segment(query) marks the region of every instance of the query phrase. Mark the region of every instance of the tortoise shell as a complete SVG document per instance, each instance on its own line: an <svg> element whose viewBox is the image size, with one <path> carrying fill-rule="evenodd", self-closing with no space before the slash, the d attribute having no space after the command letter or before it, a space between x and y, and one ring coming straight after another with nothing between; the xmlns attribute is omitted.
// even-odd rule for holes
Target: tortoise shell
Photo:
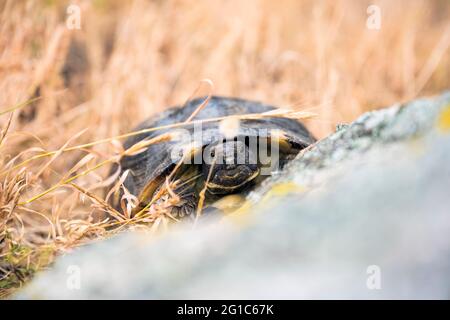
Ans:
<svg viewBox="0 0 450 320"><path fill-rule="evenodd" d="M124 187L132 194L138 197L141 202L148 202L151 198L152 194L183 156L183 154L174 152L175 149L184 150L189 149L189 143L184 139L172 139L149 145L145 151L131 156L122 157L120 164L122 172L130 170L124 182ZM287 146L282 152L287 152L295 155L302 149L316 141L303 124L293 119L278 117L257 117L250 119L240 119L238 128L235 133L235 137L249 137L272 138L277 131L277 138ZM206 106L188 123L179 128L195 137L195 130L198 131L199 121L214 118L218 118L235 115L259 114L275 110L275 107L257 102L234 98L212 96ZM156 130L140 134L129 138L124 144L125 149L129 148L139 142L157 137L161 135L179 130L169 126L178 123L185 122L206 98L197 98L180 107L173 107L160 114L141 123L134 131L150 128L161 128ZM206 121L201 123L201 137L192 144L196 148L203 148L214 143L224 140L224 134L220 127L220 121Z"/></svg>

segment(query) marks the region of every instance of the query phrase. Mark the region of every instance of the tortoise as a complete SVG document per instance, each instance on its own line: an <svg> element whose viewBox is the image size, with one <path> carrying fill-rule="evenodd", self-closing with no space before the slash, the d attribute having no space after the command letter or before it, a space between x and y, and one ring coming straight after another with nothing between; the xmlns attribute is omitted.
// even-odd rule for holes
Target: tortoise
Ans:
<svg viewBox="0 0 450 320"><path fill-rule="evenodd" d="M204 190L205 209L214 202L228 195L245 195L256 185L273 172L274 161L272 155L277 155L277 169L281 168L301 150L315 142L315 139L305 126L295 119L277 116L257 116L267 112L274 112L275 107L258 102L212 95L206 106L197 113L191 122L186 122L206 98L196 98L181 106L170 108L160 114L145 121L138 126L135 131L159 127L156 130L135 135L124 142L124 148L128 149L137 143L169 134L171 138L150 144L143 152L122 157L120 164L121 172L129 170L123 184L127 190L138 198L139 204L134 212L148 206L154 195L165 185L167 177L177 181L177 187L173 190L179 199L178 203L170 207L170 214L177 219L195 217L201 191ZM238 121L233 130L224 130L221 119L229 116L237 116ZM261 154L262 146L268 149L266 153L270 160L263 163ZM177 123L184 123L177 128L171 126ZM172 134L178 130L182 130L182 134ZM253 113L254 117L241 117Z"/></svg>

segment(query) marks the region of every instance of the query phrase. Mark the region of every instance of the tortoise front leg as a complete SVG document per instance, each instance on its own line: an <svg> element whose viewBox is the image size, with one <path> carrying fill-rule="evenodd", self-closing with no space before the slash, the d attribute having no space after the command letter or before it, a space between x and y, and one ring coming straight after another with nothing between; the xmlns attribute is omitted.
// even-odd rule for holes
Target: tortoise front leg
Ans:
<svg viewBox="0 0 450 320"><path fill-rule="evenodd" d="M170 213L174 218L181 219L187 218L190 219L195 219L197 205L198 203L198 197L196 193L192 191L192 193L180 195L180 202L170 208L171 212Z"/></svg>
<svg viewBox="0 0 450 320"><path fill-rule="evenodd" d="M176 183L174 187L174 193L178 196L179 200L178 202L170 207L170 213L174 218L179 219L195 219L196 212L198 201L198 185L201 178L199 175L199 166L188 166L190 167L185 167L175 179Z"/></svg>

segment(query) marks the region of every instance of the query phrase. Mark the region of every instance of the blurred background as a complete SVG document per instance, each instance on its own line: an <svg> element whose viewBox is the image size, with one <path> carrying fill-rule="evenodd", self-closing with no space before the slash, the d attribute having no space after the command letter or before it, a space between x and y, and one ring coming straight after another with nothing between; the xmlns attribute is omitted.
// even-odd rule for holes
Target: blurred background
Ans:
<svg viewBox="0 0 450 320"><path fill-rule="evenodd" d="M0 257L9 264L0 264L0 280L15 278L2 287L14 286L52 260L53 253L68 250L88 237L97 239L107 231L96 222L94 214L104 207L104 186L111 186L115 178L105 180L110 170L108 160L121 149L118 141L99 144L91 148L80 147L68 152L55 152L40 158L39 154L86 143L128 132L144 119L170 106L182 104L193 95L215 94L258 100L277 106L316 112L317 116L305 123L319 139L334 131L336 124L350 122L365 111L384 107L420 96L436 94L450 87L450 0L379 1L339 0L335 1L263 0L107 1L1 0L0 7ZM46 195L26 203L22 202L42 192ZM213 86L202 84L202 79L211 79ZM77 179L66 184L64 179L76 175Z"/></svg>
<svg viewBox="0 0 450 320"><path fill-rule="evenodd" d="M60 140L52 133L74 134L82 127L90 127L84 138L106 137L127 131L143 119L169 106L184 103L195 91L203 78L213 80L214 88L197 91L198 95L210 93L259 100L279 106L301 108L315 111L320 115L308 124L317 136L323 137L333 130L336 123L351 121L364 111L382 107L420 95L432 94L448 87L450 80L450 3L445 0L419 1L300 1L296 0L270 1L260 0L238 1L110 1L104 0L82 1L16 1L6 0L1 3L0 76L0 106L6 107L36 96L44 98L16 115L22 120L13 124L34 123L33 132L44 138L51 132L56 143L50 139L48 143L57 146ZM376 5L380 10L380 29L369 29L366 24L371 16L370 5ZM71 13L69 4L80 6L80 29L69 29ZM40 123L48 124L43 129Z"/></svg>

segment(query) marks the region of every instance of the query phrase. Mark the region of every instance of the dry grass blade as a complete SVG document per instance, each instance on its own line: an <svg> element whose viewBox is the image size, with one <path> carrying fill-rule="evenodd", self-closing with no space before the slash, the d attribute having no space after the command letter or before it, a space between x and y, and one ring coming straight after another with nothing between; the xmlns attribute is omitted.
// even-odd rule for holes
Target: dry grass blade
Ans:
<svg viewBox="0 0 450 320"><path fill-rule="evenodd" d="M194 117L208 104L211 98L213 90L214 90L214 86L213 82L209 79L203 79L200 83L205 83L209 85L209 89L210 89L205 99L194 111L185 121L185 123L187 123L191 122ZM200 86L199 86L188 100L189 101L196 95L200 88Z"/></svg>
<svg viewBox="0 0 450 320"><path fill-rule="evenodd" d="M415 94L417 95L421 92L436 70L445 54L449 55L448 52L450 45L450 24L448 26L437 43L430 55L426 63L420 72L418 76L417 83L418 83Z"/></svg>
<svg viewBox="0 0 450 320"><path fill-rule="evenodd" d="M67 179L63 180L41 193L40 193L25 201L20 203L20 205L25 205L37 200L47 195L58 188L62 186L70 183L78 178L86 175L95 170L113 162L114 162L113 159L108 159L99 163L93 167L82 172Z"/></svg>
<svg viewBox="0 0 450 320"><path fill-rule="evenodd" d="M122 214L112 207L108 202L104 200L100 197L77 185L73 183L68 184L83 194L90 198L93 202L98 204L102 210L102 211L107 212L115 218L119 220L123 219Z"/></svg>
<svg viewBox="0 0 450 320"><path fill-rule="evenodd" d="M60 149L60 150L54 153L51 158L36 174L34 178L37 179L54 161L58 156L62 154L63 150L74 140L75 140L80 136L87 130L85 129L80 132L67 141ZM69 175L70 173L72 171L69 171Z"/></svg>
<svg viewBox="0 0 450 320"><path fill-rule="evenodd" d="M23 102L17 104L13 106L0 111L0 116L13 112L42 99L42 97L38 97L30 99L29 99Z"/></svg>
<svg viewBox="0 0 450 320"><path fill-rule="evenodd" d="M0 150L1 148L4 140L7 134L10 127L13 116L14 115L11 115L8 120L7 125L6 123L6 128L1 130L0 133Z"/></svg>
<svg viewBox="0 0 450 320"><path fill-rule="evenodd" d="M205 194L207 190L209 181L210 181L214 166L215 166L217 160L214 158L209 171L208 174L208 175L203 188L202 189L199 194L199 199L197 207L196 216L196 222L198 219L201 215L203 209L205 198Z"/></svg>

